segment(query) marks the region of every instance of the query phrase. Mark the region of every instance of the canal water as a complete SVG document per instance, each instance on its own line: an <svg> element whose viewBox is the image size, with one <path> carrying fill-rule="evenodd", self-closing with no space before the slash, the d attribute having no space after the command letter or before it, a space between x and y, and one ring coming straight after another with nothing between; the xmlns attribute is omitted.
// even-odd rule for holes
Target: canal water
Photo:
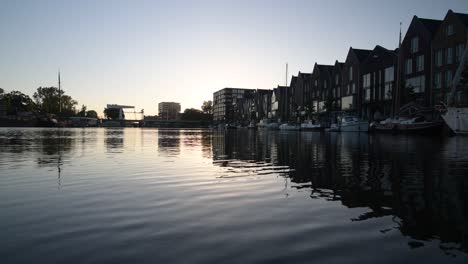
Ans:
<svg viewBox="0 0 468 264"><path fill-rule="evenodd" d="M0 128L0 263L418 263L468 263L468 137L412 137L406 136L304 132L255 131L167 130L128 128L123 129L68 129Z"/></svg>

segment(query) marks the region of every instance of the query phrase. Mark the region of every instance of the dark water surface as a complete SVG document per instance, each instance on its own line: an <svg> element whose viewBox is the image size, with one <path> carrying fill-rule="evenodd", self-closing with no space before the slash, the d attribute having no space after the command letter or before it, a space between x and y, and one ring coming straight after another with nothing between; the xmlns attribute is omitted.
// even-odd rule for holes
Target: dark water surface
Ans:
<svg viewBox="0 0 468 264"><path fill-rule="evenodd" d="M0 263L303 263L468 263L468 137L441 138L356 134L324 134L312 132L225 131L195 130L110 129L62 129L0 128Z"/></svg>

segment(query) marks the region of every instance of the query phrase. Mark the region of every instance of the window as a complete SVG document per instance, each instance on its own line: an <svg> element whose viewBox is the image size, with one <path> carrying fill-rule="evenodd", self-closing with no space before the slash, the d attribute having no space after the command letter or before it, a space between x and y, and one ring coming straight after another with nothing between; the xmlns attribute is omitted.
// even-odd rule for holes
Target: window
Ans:
<svg viewBox="0 0 468 264"><path fill-rule="evenodd" d="M352 66L350 66L349 71L349 80L352 81L353 79L353 70Z"/></svg>
<svg viewBox="0 0 468 264"><path fill-rule="evenodd" d="M335 84L338 85L339 83L339 76L340 75L336 74L335 79Z"/></svg>
<svg viewBox="0 0 468 264"><path fill-rule="evenodd" d="M434 80L434 88L436 89L440 89L442 86L442 76L441 72L437 72L435 75Z"/></svg>
<svg viewBox="0 0 468 264"><path fill-rule="evenodd" d="M356 93L355 85L353 82L351 85L351 91L353 94Z"/></svg>
<svg viewBox="0 0 468 264"><path fill-rule="evenodd" d="M385 81L384 82L384 96L383 94L384 100L392 99L392 94L394 83L394 67L389 67L385 69L384 76Z"/></svg>
<svg viewBox="0 0 468 264"><path fill-rule="evenodd" d="M405 73L407 74L411 74L412 72L412 59L408 59L406 60L405 69Z"/></svg>
<svg viewBox="0 0 468 264"><path fill-rule="evenodd" d="M458 44L456 47L456 56L455 54L456 63L459 63L460 62L464 52L464 44Z"/></svg>
<svg viewBox="0 0 468 264"><path fill-rule="evenodd" d="M417 57L416 62L416 71L419 72L420 72L424 70L424 55L421 55Z"/></svg>
<svg viewBox="0 0 468 264"><path fill-rule="evenodd" d="M411 53L415 53L418 52L418 46L419 38L417 37L413 37L411 40Z"/></svg>
<svg viewBox="0 0 468 264"><path fill-rule="evenodd" d="M325 80L323 83L323 86L326 90L327 88L327 82Z"/></svg>
<svg viewBox="0 0 468 264"><path fill-rule="evenodd" d="M385 69L385 83L389 82L394 81L394 67L392 66L393 67L389 67Z"/></svg>
<svg viewBox="0 0 468 264"><path fill-rule="evenodd" d="M446 74L446 79L445 77L446 84L445 82L446 88L449 88L452 82L452 71L447 71Z"/></svg>
<svg viewBox="0 0 468 264"><path fill-rule="evenodd" d="M394 83L392 82L388 82L390 83L385 83L384 90L384 100L392 99L392 94Z"/></svg>
<svg viewBox="0 0 468 264"><path fill-rule="evenodd" d="M366 101L369 101L371 98L370 90L371 86L371 74L369 73L370 74L363 75L363 89L365 94L364 97Z"/></svg>
<svg viewBox="0 0 468 264"><path fill-rule="evenodd" d="M453 24L451 24L447 26L446 30L447 36L450 36L454 34L454 31Z"/></svg>
<svg viewBox="0 0 468 264"><path fill-rule="evenodd" d="M451 48L447 48L446 51L446 60L447 64L452 64L453 62L453 49Z"/></svg>
<svg viewBox="0 0 468 264"><path fill-rule="evenodd" d="M423 93L425 90L425 77L423 76L417 76L419 77L410 78L406 80L406 87L408 88L412 87L414 92L417 93Z"/></svg>
<svg viewBox="0 0 468 264"><path fill-rule="evenodd" d="M318 85L318 81L316 79L314 83L315 85L316 88Z"/></svg>
<svg viewBox="0 0 468 264"><path fill-rule="evenodd" d="M442 66L442 52L441 50L437 50L435 54L435 65L439 67Z"/></svg>

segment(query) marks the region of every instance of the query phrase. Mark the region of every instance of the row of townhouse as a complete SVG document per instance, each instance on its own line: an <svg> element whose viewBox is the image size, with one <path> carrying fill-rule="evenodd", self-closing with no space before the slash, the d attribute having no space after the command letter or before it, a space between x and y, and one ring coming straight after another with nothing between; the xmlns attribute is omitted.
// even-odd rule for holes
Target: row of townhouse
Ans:
<svg viewBox="0 0 468 264"><path fill-rule="evenodd" d="M388 49L378 45L372 50L350 48L344 62L335 61L333 65L315 64L311 73L300 72L291 78L289 86L279 86L271 91L265 90L249 90L253 98L268 94L264 99L271 101L262 103L262 106L250 106L249 120L257 120L264 118L299 121L312 118L319 119L326 112L351 112L369 120L382 119L396 113L402 105L413 101L426 106L432 106L446 101L451 88L451 83L466 46L468 38L468 14L456 13L450 9L443 20L426 19L414 16L399 48ZM231 113L224 115L215 115L215 120L235 121L235 113L240 106L233 101L229 101L230 106L216 104L223 102L216 98L219 91L214 94L214 107L231 108ZM461 104L468 104L468 90L458 89L456 99ZM250 100L248 104L255 104L258 100Z"/></svg>

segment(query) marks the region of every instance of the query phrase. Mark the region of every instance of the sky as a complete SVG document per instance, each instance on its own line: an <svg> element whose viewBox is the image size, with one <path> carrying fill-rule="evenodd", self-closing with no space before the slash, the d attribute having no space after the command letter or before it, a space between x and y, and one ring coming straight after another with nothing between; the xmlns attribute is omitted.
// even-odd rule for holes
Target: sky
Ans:
<svg viewBox="0 0 468 264"><path fill-rule="evenodd" d="M371 49L377 44L393 50L398 46L399 22L403 23L402 30L404 34L414 15L424 18L443 19L449 9L468 14L468 0L396 0L388 1L366 0L291 0L287 1L271 0L248 0L216 1L176 0L168 1L146 0L54 0L0 0L0 87L7 91L18 90L31 96L39 86L57 86L57 73L60 68L63 90L87 108L95 110L100 114L108 103L134 105L137 110L145 109L145 115L157 115L157 103L164 101L175 101L181 103L182 108L200 108L203 101L212 100L213 92L226 87L270 89L285 84L285 63L289 65L289 78L299 72L312 72L315 63L334 64L335 60L344 61L349 47Z"/></svg>

